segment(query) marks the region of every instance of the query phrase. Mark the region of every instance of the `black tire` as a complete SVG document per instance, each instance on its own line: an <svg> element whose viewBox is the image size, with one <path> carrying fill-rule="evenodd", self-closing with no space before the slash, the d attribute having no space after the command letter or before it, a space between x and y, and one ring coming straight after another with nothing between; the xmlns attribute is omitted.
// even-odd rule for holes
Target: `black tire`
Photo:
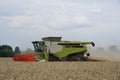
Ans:
<svg viewBox="0 0 120 80"><path fill-rule="evenodd" d="M60 61L59 58L58 58L52 54L50 52L49 55L49 61Z"/></svg>

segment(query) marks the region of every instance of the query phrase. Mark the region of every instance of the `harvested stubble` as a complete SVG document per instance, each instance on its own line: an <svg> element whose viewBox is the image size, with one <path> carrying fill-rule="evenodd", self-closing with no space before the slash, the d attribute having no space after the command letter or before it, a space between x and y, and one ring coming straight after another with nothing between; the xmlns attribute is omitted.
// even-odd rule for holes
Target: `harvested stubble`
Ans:
<svg viewBox="0 0 120 80"><path fill-rule="evenodd" d="M0 58L0 80L120 80L120 62L88 62L15 62L10 59L6 58Z"/></svg>

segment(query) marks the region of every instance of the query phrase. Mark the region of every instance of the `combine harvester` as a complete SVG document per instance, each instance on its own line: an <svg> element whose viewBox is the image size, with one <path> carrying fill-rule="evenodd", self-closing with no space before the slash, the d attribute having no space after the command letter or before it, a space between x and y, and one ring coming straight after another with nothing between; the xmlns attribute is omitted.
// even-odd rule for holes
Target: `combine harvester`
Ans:
<svg viewBox="0 0 120 80"><path fill-rule="evenodd" d="M53 61L85 61L89 60L90 55L91 54L87 52L87 46L85 45L92 44L90 45L95 46L94 42L77 42L65 41L61 41L61 38L63 37L46 37L41 39L43 40L41 41L35 41L31 42L33 43L37 58L37 60Z"/></svg>
<svg viewBox="0 0 120 80"><path fill-rule="evenodd" d="M85 45L92 44L90 45L95 46L94 42L77 42L65 41L61 41L61 38L63 37L46 37L41 39L43 40L41 41L34 41L32 42L34 46L35 52L35 54L18 55L16 55L12 58L16 61L88 61L90 56L90 54L91 53L87 52L87 46Z"/></svg>

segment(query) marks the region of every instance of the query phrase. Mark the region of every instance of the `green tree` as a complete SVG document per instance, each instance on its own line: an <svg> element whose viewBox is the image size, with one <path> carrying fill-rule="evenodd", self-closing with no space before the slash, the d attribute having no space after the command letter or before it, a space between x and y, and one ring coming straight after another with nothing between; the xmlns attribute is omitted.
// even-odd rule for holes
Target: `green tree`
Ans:
<svg viewBox="0 0 120 80"><path fill-rule="evenodd" d="M1 46L0 47L0 57L12 57L14 54L12 47L8 45L3 45Z"/></svg>
<svg viewBox="0 0 120 80"><path fill-rule="evenodd" d="M21 52L20 48L18 47L19 46L15 47L15 54L20 54Z"/></svg>

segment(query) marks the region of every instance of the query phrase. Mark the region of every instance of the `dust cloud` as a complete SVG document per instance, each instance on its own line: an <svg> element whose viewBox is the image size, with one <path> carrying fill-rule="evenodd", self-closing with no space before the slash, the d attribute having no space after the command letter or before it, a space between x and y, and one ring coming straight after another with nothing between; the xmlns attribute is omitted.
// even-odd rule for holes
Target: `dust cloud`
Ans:
<svg viewBox="0 0 120 80"><path fill-rule="evenodd" d="M109 61L120 61L120 49L117 47L119 46L113 45L109 46L108 48L104 48L100 47L92 49L93 48L90 48L88 49L91 55L91 59L93 57L94 58L103 59Z"/></svg>

